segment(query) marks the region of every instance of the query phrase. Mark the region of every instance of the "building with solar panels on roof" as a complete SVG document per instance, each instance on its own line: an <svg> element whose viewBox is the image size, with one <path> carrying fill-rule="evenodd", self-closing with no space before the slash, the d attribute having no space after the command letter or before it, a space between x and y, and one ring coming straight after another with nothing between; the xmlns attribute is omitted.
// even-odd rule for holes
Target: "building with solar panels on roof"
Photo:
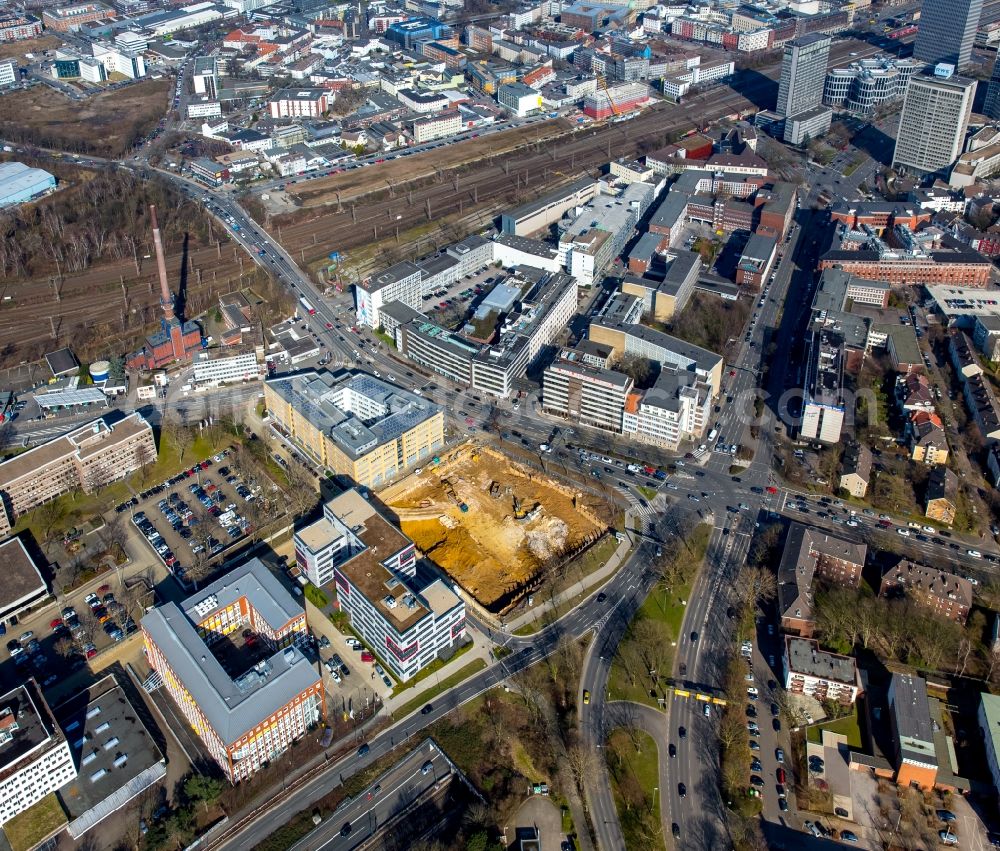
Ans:
<svg viewBox="0 0 1000 851"><path fill-rule="evenodd" d="M442 407L427 399L367 374L308 370L270 379L265 382L265 403L272 420L317 464L364 486L376 488L388 483L404 471L423 462L444 446L444 413Z"/></svg>

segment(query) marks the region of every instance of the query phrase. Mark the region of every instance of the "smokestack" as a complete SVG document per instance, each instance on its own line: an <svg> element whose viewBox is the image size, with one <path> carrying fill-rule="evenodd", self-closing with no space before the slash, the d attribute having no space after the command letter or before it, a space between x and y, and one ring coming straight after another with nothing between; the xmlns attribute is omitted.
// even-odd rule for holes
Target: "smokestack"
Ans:
<svg viewBox="0 0 1000 851"><path fill-rule="evenodd" d="M161 294L160 300L165 319L169 323L175 319L173 299L169 289L162 240L158 224L155 205L150 205L154 243Z"/></svg>

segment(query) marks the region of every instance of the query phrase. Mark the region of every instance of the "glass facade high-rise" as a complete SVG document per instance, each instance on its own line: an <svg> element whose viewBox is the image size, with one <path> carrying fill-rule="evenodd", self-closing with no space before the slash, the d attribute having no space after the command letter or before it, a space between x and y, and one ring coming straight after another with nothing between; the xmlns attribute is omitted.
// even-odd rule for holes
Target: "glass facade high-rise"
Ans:
<svg viewBox="0 0 1000 851"><path fill-rule="evenodd" d="M976 31L980 22L983 0L923 0L913 55L915 59L933 66L942 63L954 64L957 70L969 64Z"/></svg>
<svg viewBox="0 0 1000 851"><path fill-rule="evenodd" d="M998 56L993 68L987 91L983 108L983 113L990 118L994 120L1000 120L1000 56Z"/></svg>
<svg viewBox="0 0 1000 851"><path fill-rule="evenodd" d="M822 105L831 38L826 34L814 33L792 41L785 46L776 111L785 121L784 140L792 144L800 144L808 138L814 138L829 129L832 111Z"/></svg>

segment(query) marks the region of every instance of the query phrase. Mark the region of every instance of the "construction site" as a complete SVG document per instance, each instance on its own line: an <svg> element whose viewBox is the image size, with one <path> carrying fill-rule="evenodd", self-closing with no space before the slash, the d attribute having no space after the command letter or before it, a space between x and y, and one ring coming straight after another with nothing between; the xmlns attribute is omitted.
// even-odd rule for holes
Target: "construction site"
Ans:
<svg viewBox="0 0 1000 851"><path fill-rule="evenodd" d="M492 450L467 443L381 493L380 498L395 515L401 527L424 555L434 562L483 607L499 615L536 588L571 555L597 539L607 530L601 519L598 500L540 472L517 464Z"/></svg>

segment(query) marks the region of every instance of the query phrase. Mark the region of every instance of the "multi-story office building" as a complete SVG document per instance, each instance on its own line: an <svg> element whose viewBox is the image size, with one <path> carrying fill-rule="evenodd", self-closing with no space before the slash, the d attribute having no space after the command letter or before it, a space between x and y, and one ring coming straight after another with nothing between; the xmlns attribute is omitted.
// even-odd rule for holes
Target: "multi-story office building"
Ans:
<svg viewBox="0 0 1000 851"><path fill-rule="evenodd" d="M296 740L325 718L325 691L316 668L297 646L308 634L304 610L265 565L256 557L178 604L171 602L150 611L141 621L147 660L180 710L230 781L236 783L250 777L264 764L274 760ZM243 643L242 632L248 628L258 639L252 650ZM232 676L235 655L245 662L243 671ZM224 642L228 671L215 655ZM261 659L257 644L262 644L270 654Z"/></svg>
<svg viewBox="0 0 1000 851"><path fill-rule="evenodd" d="M619 372L590 365L582 361L574 350L563 350L555 361L546 368L543 377L542 405L545 412L569 419L582 425L617 433L622 432L622 416L627 398L632 388L633 383L630 377Z"/></svg>
<svg viewBox="0 0 1000 851"><path fill-rule="evenodd" d="M0 824L4 824L77 776L77 771L68 742L34 680L30 679L0 697Z"/></svg>
<svg viewBox="0 0 1000 851"><path fill-rule="evenodd" d="M912 58L931 66L941 63L948 63L959 69L969 64L976 32L979 27L983 0L924 0L921 4L919 27Z"/></svg>
<svg viewBox="0 0 1000 851"><path fill-rule="evenodd" d="M828 58L831 39L826 34L814 33L792 41L785 46L776 111L785 120L784 141L798 146L809 138L815 138L826 132L830 126L833 111L822 105Z"/></svg>
<svg viewBox="0 0 1000 851"><path fill-rule="evenodd" d="M0 536L7 535L18 516L65 493L78 489L88 493L126 476L143 466L156 460L157 454L152 429L140 413L135 412L115 421L110 416L95 420L12 458L0 464Z"/></svg>
<svg viewBox="0 0 1000 851"><path fill-rule="evenodd" d="M197 353L193 361L193 383L198 386L218 386L226 383L251 381L260 379L260 367L256 350L251 346L244 351L234 353L216 352L214 357L208 352Z"/></svg>
<svg viewBox="0 0 1000 851"><path fill-rule="evenodd" d="M823 328L813 332L808 362L802 407L801 438L809 440L817 440L829 444L839 443L845 416L845 402L843 392L843 380L845 364L845 338L835 330Z"/></svg>
<svg viewBox="0 0 1000 851"><path fill-rule="evenodd" d="M218 98L220 88L218 64L216 58L212 56L195 57L193 68L192 77L195 93L206 96L210 101Z"/></svg>
<svg viewBox="0 0 1000 851"><path fill-rule="evenodd" d="M455 110L448 110L429 116L414 120L412 126L414 140L418 144L444 137L448 137L459 133L462 128L462 123L459 111Z"/></svg>
<svg viewBox="0 0 1000 851"><path fill-rule="evenodd" d="M417 563L414 544L384 517L354 488L325 503L323 519L295 533L296 562L315 585L335 584L338 607L350 617L352 627L399 679L406 681L463 638L465 633L465 604L448 583Z"/></svg>
<svg viewBox="0 0 1000 851"><path fill-rule="evenodd" d="M939 616L964 624L968 617L973 601L973 585L967 578L906 560L902 560L896 566L889 568L883 573L880 589L880 597L905 596Z"/></svg>
<svg viewBox="0 0 1000 851"><path fill-rule="evenodd" d="M381 307L397 300L413 310L420 310L423 296L441 287L447 287L464 276L493 262L493 242L474 234L448 247L443 251L414 263L405 261L396 264L378 274L359 283L355 288L355 309L358 323L378 329L382 324Z"/></svg>
<svg viewBox="0 0 1000 851"><path fill-rule="evenodd" d="M444 444L444 413L440 406L411 392L362 373L335 375L328 372L310 370L267 380L264 385L266 407L272 419L314 462L365 486L378 488L403 471L429 457Z"/></svg>
<svg viewBox="0 0 1000 851"><path fill-rule="evenodd" d="M900 59L896 57L879 56L852 62L848 67L832 69L826 75L823 97L823 103L831 107L861 114L870 114L882 105L903 97L913 74L923 68L923 64L912 59Z"/></svg>
<svg viewBox="0 0 1000 851"><path fill-rule="evenodd" d="M931 72L923 72L912 77L906 92L898 130L893 161L894 166L920 175L940 172L950 167L962 153L976 89L976 80L955 76L946 76L947 70Z"/></svg>
<svg viewBox="0 0 1000 851"><path fill-rule="evenodd" d="M715 353L642 325L632 325L603 319L599 317L590 321L588 336L591 341L609 346L617 356L628 355L647 358L663 365L671 366L683 371L690 371L709 386L713 398L719 394L722 380L723 358Z"/></svg>
<svg viewBox="0 0 1000 851"><path fill-rule="evenodd" d="M324 114L328 107L328 92L324 89L300 88L289 88L278 91L269 102L269 110L271 118L286 118L303 117L318 118Z"/></svg>
<svg viewBox="0 0 1000 851"><path fill-rule="evenodd" d="M78 30L82 24L108 19L116 18L116 12L109 5L93 1L50 7L43 10L42 19L46 28L63 32Z"/></svg>
<svg viewBox="0 0 1000 851"><path fill-rule="evenodd" d="M987 765L990 771L996 796L1000 796L1000 696L994 695L984 691L980 696L980 704L977 716L978 720L979 732L982 738Z"/></svg>
<svg viewBox="0 0 1000 851"><path fill-rule="evenodd" d="M809 695L819 700L836 700L845 704L853 704L861 689L860 677L854 659L848 656L822 651L816 640L793 636L786 636L783 657L786 689L794 693Z"/></svg>
<svg viewBox="0 0 1000 851"><path fill-rule="evenodd" d="M995 121L1000 119L1000 54L994 64L988 86L983 108L983 113L987 116Z"/></svg>
<svg viewBox="0 0 1000 851"><path fill-rule="evenodd" d="M596 196L599 190L599 182L589 177L582 177L534 200L501 214L501 228L503 233L518 236L529 236L559 221L565 213L575 207L584 205Z"/></svg>
<svg viewBox="0 0 1000 851"><path fill-rule="evenodd" d="M400 327L400 351L410 360L454 382L472 385L472 360L483 346L426 320L414 320Z"/></svg>
<svg viewBox="0 0 1000 851"><path fill-rule="evenodd" d="M631 439L675 451L682 441L700 439L705 433L711 412L713 396L709 385L694 373L665 364L652 387L641 393L629 394L623 416L623 430Z"/></svg>

